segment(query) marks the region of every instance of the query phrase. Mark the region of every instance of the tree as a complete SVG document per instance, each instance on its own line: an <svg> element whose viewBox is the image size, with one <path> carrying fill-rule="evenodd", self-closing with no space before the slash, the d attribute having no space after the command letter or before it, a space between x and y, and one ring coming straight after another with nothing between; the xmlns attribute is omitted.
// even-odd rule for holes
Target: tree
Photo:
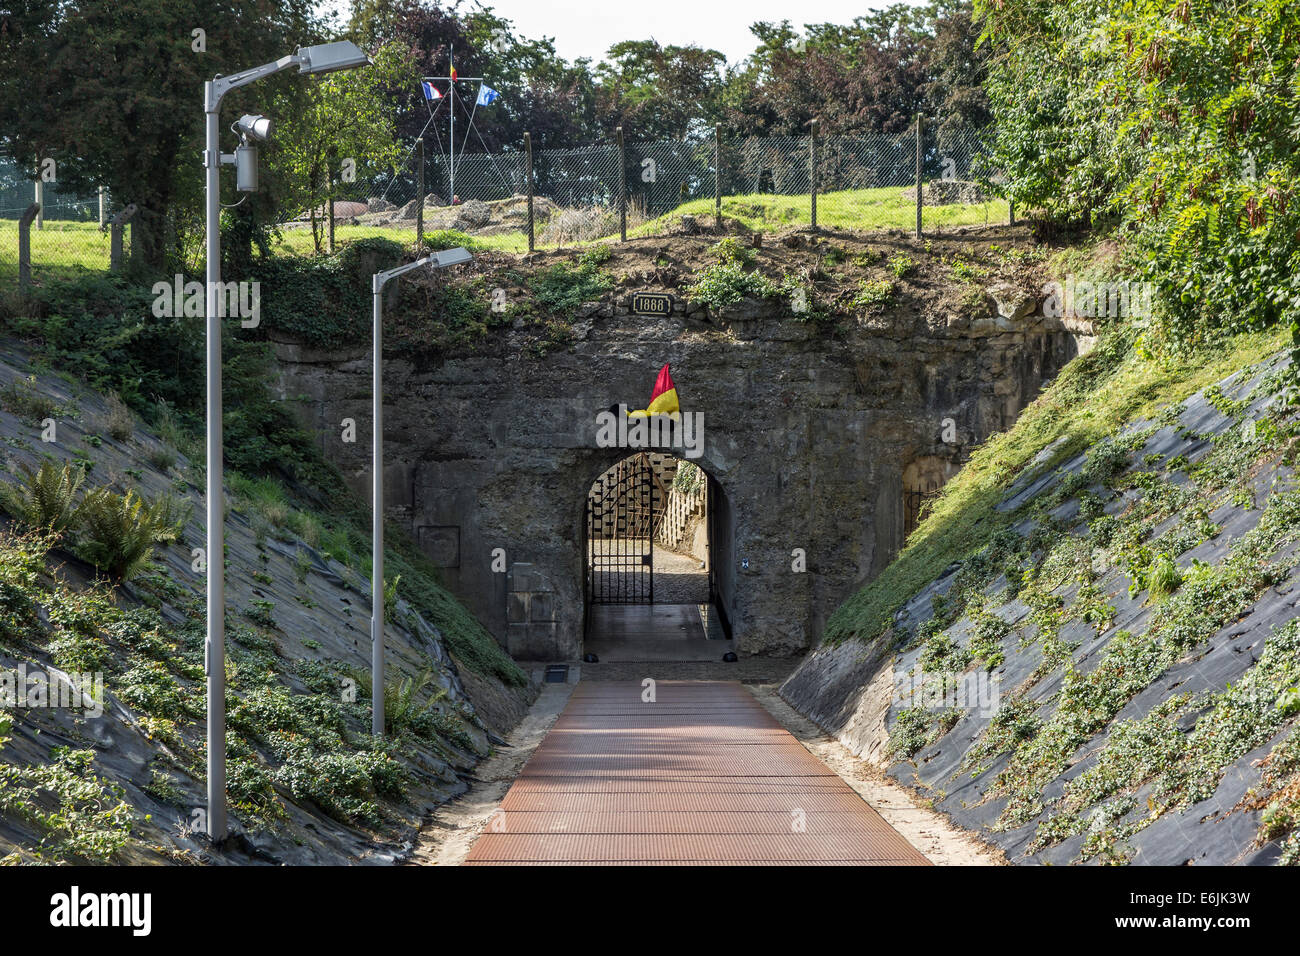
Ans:
<svg viewBox="0 0 1300 956"><path fill-rule="evenodd" d="M972 24L972 4L958 0L942 0L921 6L899 4L856 18L848 25L827 23L806 25L802 34L787 21L755 23L751 29L759 43L751 58L729 71L719 102L729 125L743 135L800 135L806 133L809 121L817 119L826 134L884 133L899 134L909 129L918 110L930 113L946 124L980 126L987 121L987 106L980 89L986 53L975 45L978 31Z"/></svg>
<svg viewBox="0 0 1300 956"><path fill-rule="evenodd" d="M685 139L716 122L726 60L720 52L693 46L663 46L652 40L624 41L609 47L606 60L596 68L598 124L607 132L622 125L639 139Z"/></svg>
<svg viewBox="0 0 1300 956"><path fill-rule="evenodd" d="M1300 134L1300 7L1289 0L1246 0L1228 7L1205 0L1185 0L1177 5L1096 0L978 0L984 42L998 45L987 83L996 128L996 159L1007 173L1011 197L1053 219L1122 227L1133 239L1128 245L1133 262L1158 289L1155 319L1143 333L1144 347L1177 351L1204 344L1221 335L1287 322L1300 348Z"/></svg>
<svg viewBox="0 0 1300 956"><path fill-rule="evenodd" d="M269 0L252 5L229 0L134 0L129 4L104 0L16 0L0 14L0 128L6 130L16 161L29 170L51 158L59 184L88 193L105 184L117 201L139 206L131 229L137 266L160 271L166 259L165 235L168 222L198 213L202 186L202 83L220 73L230 73L276 58L316 38L310 0ZM226 114L259 100L241 90L227 99ZM265 103L266 84L258 84L257 92ZM193 30L203 30L201 52Z"/></svg>
<svg viewBox="0 0 1300 956"><path fill-rule="evenodd" d="M397 138L395 113L388 98L389 89L418 86L418 75L408 49L389 41L371 54L371 67L362 70L328 74L306 88L306 96L283 96L276 109L288 118L277 127L274 143L267 156L269 177L282 210L309 210L315 248L321 250L323 234L322 221L323 204L331 178L338 178L343 161L351 161L358 179L395 174L407 152Z"/></svg>
<svg viewBox="0 0 1300 956"><path fill-rule="evenodd" d="M502 150L521 149L524 130L532 134L535 147L564 146L590 138L594 129L594 84L585 60L570 65L557 55L551 39L527 40L516 35L512 23L485 8L464 16L457 9L412 0L365 0L355 5L350 29L360 43L396 42L407 48L419 75L446 75L453 47L457 72L463 76L480 76L502 96L490 109L477 111L474 122L479 135L465 141L469 149ZM398 113L398 134L409 143L421 134L430 118L417 83L389 89L389 96ZM470 93L463 85L458 91L462 95Z"/></svg>

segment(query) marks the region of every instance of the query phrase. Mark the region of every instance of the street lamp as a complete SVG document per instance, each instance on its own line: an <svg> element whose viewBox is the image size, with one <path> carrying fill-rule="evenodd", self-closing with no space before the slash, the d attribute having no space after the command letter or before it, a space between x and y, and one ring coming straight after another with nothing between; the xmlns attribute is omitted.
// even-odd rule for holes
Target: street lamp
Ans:
<svg viewBox="0 0 1300 956"><path fill-rule="evenodd" d="M383 636L384 622L383 543L383 495L382 478L383 434L382 345L382 295L384 287L389 280L427 266L431 271L470 262L473 256L464 248L459 247L436 253L400 267L374 274L372 281L373 308L372 437L372 611L371 626L372 648L372 732L376 737L384 734L384 707L385 669Z"/></svg>
<svg viewBox="0 0 1300 956"><path fill-rule="evenodd" d="M205 651L207 678L207 828L210 839L217 844L227 837L225 735L224 536L222 419L223 415L220 304L219 172L222 164L238 165L240 191L256 191L256 149L247 140L267 138L272 124L265 117L245 116L235 125L242 138L241 154L221 154L219 139L219 111L222 98L232 90L297 65L300 73L320 73L366 65L370 62L364 53L349 40L315 46L299 47L296 53L248 70L204 83L206 206L206 411L207 611Z"/></svg>

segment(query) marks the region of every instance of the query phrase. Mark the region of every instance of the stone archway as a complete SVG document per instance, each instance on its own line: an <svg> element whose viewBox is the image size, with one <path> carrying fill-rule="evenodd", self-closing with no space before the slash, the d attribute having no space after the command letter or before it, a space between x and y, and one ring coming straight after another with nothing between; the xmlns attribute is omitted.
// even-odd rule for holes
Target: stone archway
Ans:
<svg viewBox="0 0 1300 956"><path fill-rule="evenodd" d="M628 450L601 446L599 417L613 405L643 402L651 371L671 360L685 413L703 415L708 437L688 448L713 481L713 590L729 620L738 655L792 656L809 648L834 608L886 566L901 542L903 470L918 453L939 455L935 425L950 418L964 448L1005 426L1074 350L1073 336L1035 316L967 324L932 320L907 327L854 326L842 342L810 323L792 321L779 302L747 302L711 315L682 303L668 316L634 316L622 299L584 308L574 321L571 344L540 361L517 353L505 337L486 351L450 356L394 356L386 361L390 397L384 481L387 514L406 525L449 589L517 660L578 660L583 644L583 505L592 481ZM277 343L283 394L307 396L303 421L321 434L323 451L364 494L370 485L367 445L338 439L339 420L367 420L370 373L365 348L322 353L291 343Z"/></svg>
<svg viewBox="0 0 1300 956"><path fill-rule="evenodd" d="M913 458L904 466L902 474L902 486L903 498L902 505L903 521L902 525L903 543L910 536L925 515L930 501L937 497L945 484L959 469L960 465L953 460L935 455L924 455Z"/></svg>
<svg viewBox="0 0 1300 956"><path fill-rule="evenodd" d="M575 571L582 585L582 650L600 654L602 660L631 659L646 653L658 659L716 659L734 647L731 628L735 599L734 520L730 501L720 481L703 465L665 450L632 451L619 449L598 467L577 510L579 545Z"/></svg>

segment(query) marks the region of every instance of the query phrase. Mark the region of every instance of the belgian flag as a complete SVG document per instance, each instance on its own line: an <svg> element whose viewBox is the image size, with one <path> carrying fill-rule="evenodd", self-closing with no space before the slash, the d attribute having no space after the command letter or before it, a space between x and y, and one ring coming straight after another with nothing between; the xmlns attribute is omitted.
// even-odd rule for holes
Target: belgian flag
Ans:
<svg viewBox="0 0 1300 956"><path fill-rule="evenodd" d="M674 420L680 420L680 411L677 391L670 372L670 363L665 363L659 371L649 404L646 409L628 412L628 418L647 417L657 415L667 415Z"/></svg>

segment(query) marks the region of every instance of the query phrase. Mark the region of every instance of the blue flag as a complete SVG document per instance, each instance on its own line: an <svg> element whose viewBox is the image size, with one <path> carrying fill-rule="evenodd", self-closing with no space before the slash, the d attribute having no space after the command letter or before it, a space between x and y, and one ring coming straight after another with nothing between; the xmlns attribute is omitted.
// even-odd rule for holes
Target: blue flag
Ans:
<svg viewBox="0 0 1300 956"><path fill-rule="evenodd" d="M500 94L496 91L481 83L480 88L476 101L476 105L481 106L486 106L490 105L499 98Z"/></svg>

